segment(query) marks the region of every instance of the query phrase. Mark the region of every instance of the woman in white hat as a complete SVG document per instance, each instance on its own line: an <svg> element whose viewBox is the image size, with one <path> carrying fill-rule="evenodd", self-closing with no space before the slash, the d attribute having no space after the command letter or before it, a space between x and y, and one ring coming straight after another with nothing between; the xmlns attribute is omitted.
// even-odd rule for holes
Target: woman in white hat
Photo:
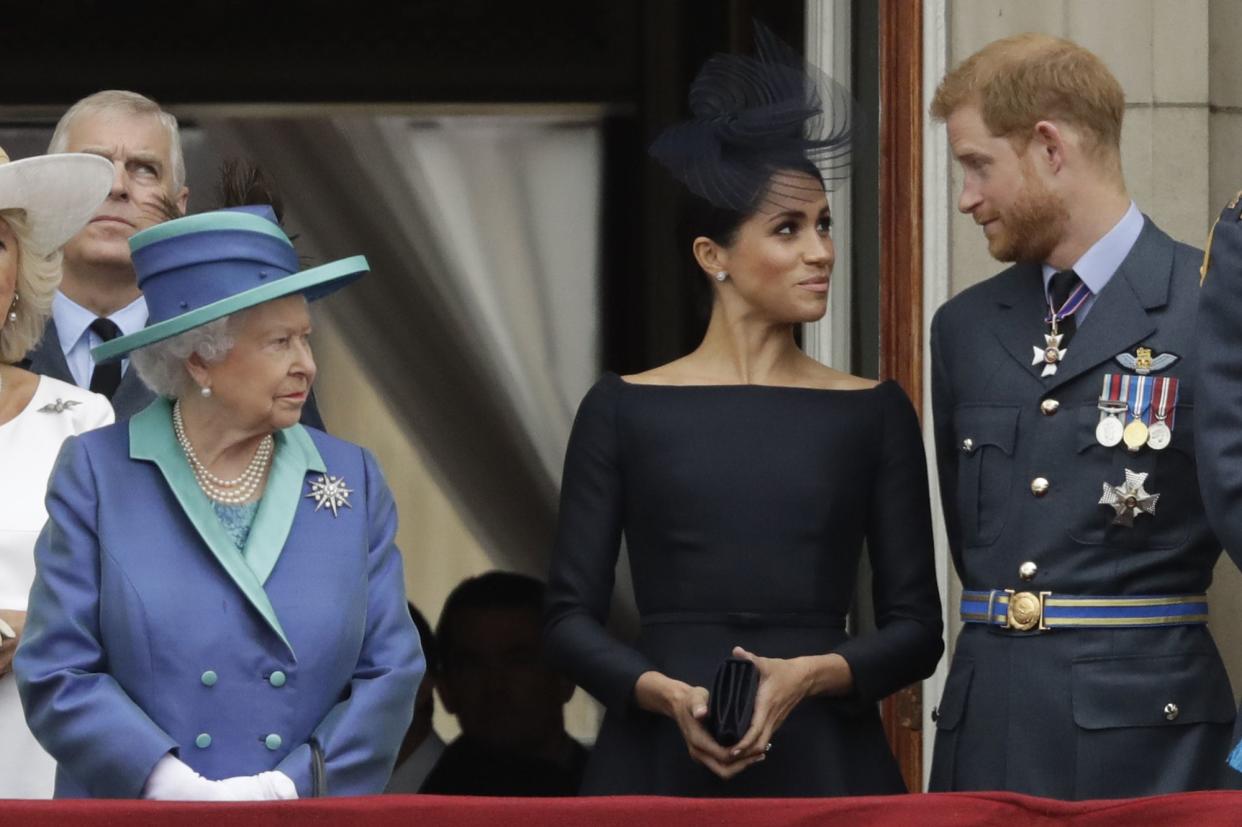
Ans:
<svg viewBox="0 0 1242 827"><path fill-rule="evenodd" d="M0 799L51 797L55 764L34 739L26 726L10 665L24 626L27 597L34 576L33 547L47 516L43 502L47 479L64 438L112 422L114 413L105 397L52 378L38 376L16 366L42 335L60 278L61 246L87 223L109 192L113 174L112 164L97 156L78 154L49 155L10 162L0 149L0 470L0 634L0 730L4 741L0 753Z"/></svg>

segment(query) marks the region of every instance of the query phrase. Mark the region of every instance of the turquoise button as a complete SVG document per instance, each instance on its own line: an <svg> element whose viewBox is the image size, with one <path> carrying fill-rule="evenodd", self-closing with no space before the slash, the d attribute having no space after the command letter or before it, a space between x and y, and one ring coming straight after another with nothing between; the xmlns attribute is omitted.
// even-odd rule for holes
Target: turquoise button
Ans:
<svg viewBox="0 0 1242 827"><path fill-rule="evenodd" d="M286 674L278 670L271 673L268 679L271 686L277 688L284 686L286 682Z"/></svg>
<svg viewBox="0 0 1242 827"><path fill-rule="evenodd" d="M206 749L211 745L212 741L211 735L207 733L201 733L196 737L195 742L196 746L201 749Z"/></svg>
<svg viewBox="0 0 1242 827"><path fill-rule="evenodd" d="M201 681L204 686L211 687L217 683L218 675L212 670L208 670L201 674Z"/></svg>
<svg viewBox="0 0 1242 827"><path fill-rule="evenodd" d="M280 748L282 743L281 737L277 734L272 734L266 735L265 744L268 750L274 751Z"/></svg>

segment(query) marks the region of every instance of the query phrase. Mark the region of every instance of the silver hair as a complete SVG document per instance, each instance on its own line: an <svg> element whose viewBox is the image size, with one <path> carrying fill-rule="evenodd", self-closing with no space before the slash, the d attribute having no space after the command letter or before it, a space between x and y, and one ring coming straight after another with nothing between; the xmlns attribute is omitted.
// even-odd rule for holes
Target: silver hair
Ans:
<svg viewBox="0 0 1242 827"><path fill-rule="evenodd" d="M156 117L169 136L172 167L171 190L170 196L175 198L185 184L186 176L185 164L177 119L163 109L153 100L135 92L120 90L105 90L93 94L78 101L66 111L56 126L48 148L49 155L68 152L68 132L72 121L81 115L105 112L121 112L133 116L147 115Z"/></svg>
<svg viewBox="0 0 1242 827"><path fill-rule="evenodd" d="M176 399L198 391L198 387L186 368L187 361L194 353L208 363L220 362L235 345L235 320L240 318L240 313L213 321L170 338L144 347L130 354L131 364L144 384L159 396Z"/></svg>
<svg viewBox="0 0 1242 827"><path fill-rule="evenodd" d="M42 337L52 306L53 298L61 279L61 252L57 251L48 256L41 256L30 249L29 242L31 228L24 209L0 210L0 217L13 231L17 241L18 263L15 289L16 305L0 307L0 313L4 318L0 323L0 363L13 364L23 359ZM16 321L7 321L10 309L16 312Z"/></svg>

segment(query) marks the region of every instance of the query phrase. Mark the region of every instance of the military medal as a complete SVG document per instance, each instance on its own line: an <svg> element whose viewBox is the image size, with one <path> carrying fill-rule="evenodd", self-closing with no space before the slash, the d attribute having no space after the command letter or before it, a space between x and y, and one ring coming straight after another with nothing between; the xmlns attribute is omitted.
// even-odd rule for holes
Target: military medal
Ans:
<svg viewBox="0 0 1242 827"><path fill-rule="evenodd" d="M1123 434L1123 440L1129 452L1136 452L1146 445L1148 437L1148 428L1144 419L1144 413L1150 402L1149 394L1151 382L1149 378L1144 376L1124 377L1128 385L1127 393L1128 409L1133 418L1126 424Z"/></svg>
<svg viewBox="0 0 1242 827"><path fill-rule="evenodd" d="M1155 387L1153 391L1152 414L1153 421L1148 432L1148 446L1155 450L1164 450L1171 442L1172 429L1171 424L1172 412L1176 405L1178 390L1178 380L1174 377L1160 377L1155 380Z"/></svg>
<svg viewBox="0 0 1242 827"><path fill-rule="evenodd" d="M1101 412L1100 419L1095 432L1098 444L1110 448L1119 445L1123 439L1124 427L1123 417L1128 412L1128 405L1122 393L1122 376L1118 374L1106 374L1103 379L1103 385L1098 405Z"/></svg>
<svg viewBox="0 0 1242 827"><path fill-rule="evenodd" d="M1045 347L1041 349L1038 345L1033 347L1034 355L1032 366L1045 365L1040 377L1045 377L1056 374L1058 364L1065 356L1067 349L1059 347L1064 336L1057 332L1057 324L1055 319L1052 324L1052 332L1045 335Z"/></svg>
<svg viewBox="0 0 1242 827"><path fill-rule="evenodd" d="M1115 409L1108 409L1101 405L1104 414L1097 425L1095 433L1098 443L1105 447L1114 447L1121 443L1124 435L1124 428L1121 418L1127 408L1123 406Z"/></svg>
<svg viewBox="0 0 1242 827"><path fill-rule="evenodd" d="M1154 515L1159 495L1146 492L1144 485L1149 473L1137 473L1125 468L1125 482L1118 487L1105 482L1103 486L1103 495L1099 501L1099 505L1109 505L1116 511L1113 524L1131 528L1135 518L1141 514Z"/></svg>
<svg viewBox="0 0 1242 827"><path fill-rule="evenodd" d="M1034 353L1032 366L1044 365L1040 377L1047 377L1055 374L1059 364L1066 356L1067 348L1061 347L1064 335L1059 332L1059 322L1074 314L1092 294L1088 287L1081 282L1070 294L1060 309L1054 309L1049 299L1049 312L1044 321L1050 325L1050 332L1044 335L1045 342L1043 347L1033 346Z"/></svg>

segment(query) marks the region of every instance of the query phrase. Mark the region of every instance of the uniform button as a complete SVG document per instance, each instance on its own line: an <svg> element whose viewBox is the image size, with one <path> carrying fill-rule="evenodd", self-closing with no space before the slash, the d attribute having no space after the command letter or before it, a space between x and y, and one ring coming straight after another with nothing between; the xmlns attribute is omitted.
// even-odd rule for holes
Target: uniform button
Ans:
<svg viewBox="0 0 1242 827"><path fill-rule="evenodd" d="M961 444L961 449L964 453L968 453L972 452L974 448L974 444L973 439L969 438L965 438Z"/></svg>
<svg viewBox="0 0 1242 827"><path fill-rule="evenodd" d="M268 679L268 681L272 687L279 688L284 686L286 682L286 676L282 671L279 670L272 672Z"/></svg>
<svg viewBox="0 0 1242 827"><path fill-rule="evenodd" d="M1050 482L1045 478L1041 477L1037 477L1030 482L1030 491L1037 497L1041 497L1050 489Z"/></svg>
<svg viewBox="0 0 1242 827"><path fill-rule="evenodd" d="M277 750L281 747L282 741L281 737L277 734L272 733L266 736L264 742L267 749L271 751Z"/></svg>
<svg viewBox="0 0 1242 827"><path fill-rule="evenodd" d="M1019 566L1019 578L1024 581L1029 581L1034 579L1038 571L1037 565L1031 561L1026 561Z"/></svg>
<svg viewBox="0 0 1242 827"><path fill-rule="evenodd" d="M1171 721L1176 719L1180 712L1178 706L1174 703L1171 702L1166 704L1163 711L1165 719Z"/></svg>
<svg viewBox="0 0 1242 827"><path fill-rule="evenodd" d="M933 723L938 721L940 716L938 706L934 706L930 714L930 718Z"/></svg>
<svg viewBox="0 0 1242 827"><path fill-rule="evenodd" d="M195 740L195 745L201 749L206 749L211 745L212 741L211 735L207 733L200 733Z"/></svg>
<svg viewBox="0 0 1242 827"><path fill-rule="evenodd" d="M1046 399L1041 402L1040 408L1041 413L1047 416L1054 415L1059 410L1060 404L1058 400L1054 399Z"/></svg>
<svg viewBox="0 0 1242 827"><path fill-rule="evenodd" d="M217 683L218 675L212 670L207 670L201 674L201 682L204 686L211 687Z"/></svg>

